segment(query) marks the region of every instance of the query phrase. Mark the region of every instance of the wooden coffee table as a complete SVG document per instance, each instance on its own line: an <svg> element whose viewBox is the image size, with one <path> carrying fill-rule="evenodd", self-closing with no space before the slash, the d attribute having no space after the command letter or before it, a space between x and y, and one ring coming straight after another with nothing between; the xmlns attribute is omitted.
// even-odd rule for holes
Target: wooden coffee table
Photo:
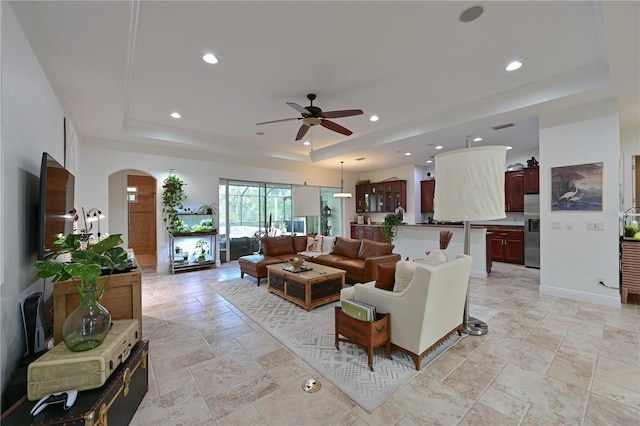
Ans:
<svg viewBox="0 0 640 426"><path fill-rule="evenodd" d="M290 267L286 263L267 265L268 285L268 291L303 307L308 311L317 306L339 300L340 296L340 290L344 287L346 271L339 269L307 262L308 267L313 269L300 272L291 272L284 269Z"/></svg>

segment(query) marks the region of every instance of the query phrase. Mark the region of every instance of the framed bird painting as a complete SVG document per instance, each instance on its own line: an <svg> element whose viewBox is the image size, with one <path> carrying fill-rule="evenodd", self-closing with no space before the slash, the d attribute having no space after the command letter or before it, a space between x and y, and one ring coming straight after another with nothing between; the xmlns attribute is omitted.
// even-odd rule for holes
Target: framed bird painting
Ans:
<svg viewBox="0 0 640 426"><path fill-rule="evenodd" d="M603 165L602 161L597 163L591 163L551 168L551 211L558 211L568 210L572 211L602 211L602 199L603 175L602 171Z"/></svg>

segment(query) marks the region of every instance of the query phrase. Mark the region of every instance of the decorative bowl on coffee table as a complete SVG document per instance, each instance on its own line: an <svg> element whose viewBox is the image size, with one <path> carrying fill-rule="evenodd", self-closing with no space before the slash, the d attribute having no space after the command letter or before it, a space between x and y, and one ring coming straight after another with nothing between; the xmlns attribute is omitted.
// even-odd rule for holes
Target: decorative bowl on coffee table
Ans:
<svg viewBox="0 0 640 426"><path fill-rule="evenodd" d="M300 271L301 269L302 264L304 263L304 259L301 259L296 257L296 258L289 259L287 263L291 265L293 267L294 271Z"/></svg>

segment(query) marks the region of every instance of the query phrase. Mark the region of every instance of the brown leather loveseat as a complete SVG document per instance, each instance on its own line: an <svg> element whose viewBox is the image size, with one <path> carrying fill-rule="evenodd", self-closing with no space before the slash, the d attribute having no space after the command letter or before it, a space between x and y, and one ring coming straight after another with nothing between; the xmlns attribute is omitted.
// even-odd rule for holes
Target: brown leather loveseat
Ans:
<svg viewBox="0 0 640 426"><path fill-rule="evenodd" d="M401 259L401 255L393 252L394 244L377 242L365 239L361 240L342 237L337 237L332 250L330 254L320 254L313 257L300 253L305 251L307 243L307 236L285 236L283 237L268 237L263 239L263 254L244 256L239 259L239 263L242 277L247 274L256 278L259 286L261 278L267 277L267 265L281 263L292 257L301 257L311 262L345 270L347 280L359 282L366 282L374 280L376 276L378 263L395 262Z"/></svg>

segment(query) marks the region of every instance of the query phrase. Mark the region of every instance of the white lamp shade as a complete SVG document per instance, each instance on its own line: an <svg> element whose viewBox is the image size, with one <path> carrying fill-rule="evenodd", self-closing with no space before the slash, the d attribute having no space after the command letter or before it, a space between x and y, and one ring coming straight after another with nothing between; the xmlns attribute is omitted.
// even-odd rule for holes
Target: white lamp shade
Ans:
<svg viewBox="0 0 640 426"><path fill-rule="evenodd" d="M293 186L292 191L293 217L319 216L321 214L320 205L320 188L312 186Z"/></svg>
<svg viewBox="0 0 640 426"><path fill-rule="evenodd" d="M435 220L460 221L491 220L505 218L505 193L504 189L505 179L506 147L502 146L488 146L484 147L468 148L443 153L435 156L435 173L438 181L435 186L434 209L434 216Z"/></svg>

